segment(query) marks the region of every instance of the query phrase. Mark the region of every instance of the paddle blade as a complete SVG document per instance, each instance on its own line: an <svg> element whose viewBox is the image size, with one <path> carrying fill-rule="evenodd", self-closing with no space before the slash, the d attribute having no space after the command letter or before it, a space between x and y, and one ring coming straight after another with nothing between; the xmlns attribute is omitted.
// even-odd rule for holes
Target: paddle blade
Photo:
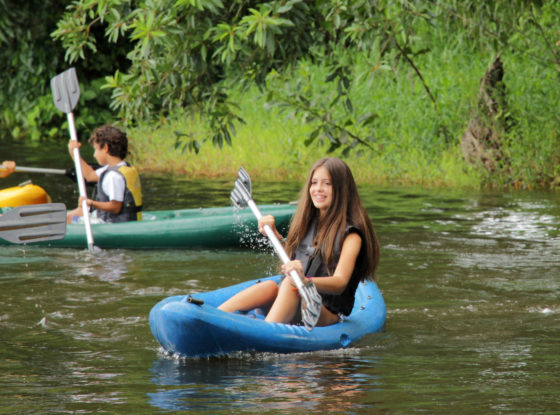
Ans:
<svg viewBox="0 0 560 415"><path fill-rule="evenodd" d="M4 214L0 216L0 237L12 243L27 243L61 239L65 236L66 230L66 206L62 203L51 203L47 204L43 204L20 206L10 210Z"/></svg>
<svg viewBox="0 0 560 415"><path fill-rule="evenodd" d="M248 202L252 199L252 189L251 180L249 175L243 167L241 167L238 172L238 176L235 182L234 187L231 193L230 198L235 207L239 208L243 208L247 206Z"/></svg>
<svg viewBox="0 0 560 415"><path fill-rule="evenodd" d="M322 305L322 299L315 286L311 281L308 281L298 290L302 298L301 306L302 320L306 329L311 330L316 326L320 316Z"/></svg>
<svg viewBox="0 0 560 415"><path fill-rule="evenodd" d="M51 79L51 88L55 105L59 110L67 114L71 112L78 102L80 95L80 90L75 68L72 67Z"/></svg>

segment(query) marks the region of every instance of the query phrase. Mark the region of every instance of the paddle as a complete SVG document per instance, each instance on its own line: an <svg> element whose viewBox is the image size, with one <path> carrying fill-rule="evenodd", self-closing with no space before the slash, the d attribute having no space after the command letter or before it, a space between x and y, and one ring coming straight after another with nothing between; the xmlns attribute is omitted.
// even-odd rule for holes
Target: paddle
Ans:
<svg viewBox="0 0 560 415"><path fill-rule="evenodd" d="M302 298L301 305L302 320L305 326L308 330L312 330L315 326L320 316L322 301L321 297L312 281L303 281L302 277L294 270L290 274ZM249 206L256 218L260 219L262 215L252 198L252 189L250 177L243 167L241 167L230 198L236 208L242 208ZM285 265L290 260L282 245L271 228L267 224L264 229L275 250Z"/></svg>
<svg viewBox="0 0 560 415"><path fill-rule="evenodd" d="M16 173L20 172L23 173L32 173L55 174L64 175L74 181L77 181L77 175L75 167L64 169L39 168L33 167L27 167L17 166L14 171ZM94 170L98 169L101 165L94 163L88 163ZM97 184L97 182L91 182L86 180L86 186L93 186ZM4 166L0 165L0 171L5 170Z"/></svg>
<svg viewBox="0 0 560 415"><path fill-rule="evenodd" d="M62 203L50 203L48 204L43 204L20 206L12 209L0 216L0 237L5 240L14 243L26 243L43 241L61 239L65 236L66 230L66 206Z"/></svg>
<svg viewBox="0 0 560 415"><path fill-rule="evenodd" d="M77 135L72 111L77 103L80 96L80 90L75 68L71 68L51 79L51 86L54 102L57 108L61 111L67 114L71 139L77 141ZM80 197L83 197L82 204L82 210L88 246L89 251L93 251L93 244L94 244L89 215L89 209L87 205L87 196L85 182L81 168L79 148L73 148L73 155Z"/></svg>
<svg viewBox="0 0 560 415"><path fill-rule="evenodd" d="M55 174L67 175L67 171L62 169L39 168L31 167L30 167L16 166L14 172L34 173Z"/></svg>

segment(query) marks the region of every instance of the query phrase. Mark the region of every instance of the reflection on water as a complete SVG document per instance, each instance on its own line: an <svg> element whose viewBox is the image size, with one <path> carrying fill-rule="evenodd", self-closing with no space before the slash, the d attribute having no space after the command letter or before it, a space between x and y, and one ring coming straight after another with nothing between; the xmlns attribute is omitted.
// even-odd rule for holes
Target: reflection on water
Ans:
<svg viewBox="0 0 560 415"><path fill-rule="evenodd" d="M161 409L176 411L191 411L204 410L210 412L224 409L262 412L273 411L288 412L297 407L299 411L353 413L369 408L368 413L376 413L374 406L367 399L367 395L379 388L380 382L375 371L375 360L366 362L360 358L360 353L356 348L343 351L289 355L261 354L244 354L221 359L201 359L181 360L162 358L155 360L152 370L154 376L152 381L160 387L157 392L148 394L151 404Z"/></svg>
<svg viewBox="0 0 560 415"><path fill-rule="evenodd" d="M99 249L92 253L86 250L80 250L73 252L74 261L71 260L72 266L75 270L76 275L86 277L96 277L103 281L110 282L118 281L127 273L127 265L133 263L133 260L126 252L117 250L103 250Z"/></svg>
<svg viewBox="0 0 560 415"><path fill-rule="evenodd" d="M493 238L502 238L537 241L549 241L552 236L553 239L558 229L557 219L552 215L534 212L535 207L528 203L524 203L518 210L512 211L508 209L500 208L493 209L477 213L473 219L476 223L471 229L472 234L477 235L489 236ZM541 211L543 207L538 207Z"/></svg>

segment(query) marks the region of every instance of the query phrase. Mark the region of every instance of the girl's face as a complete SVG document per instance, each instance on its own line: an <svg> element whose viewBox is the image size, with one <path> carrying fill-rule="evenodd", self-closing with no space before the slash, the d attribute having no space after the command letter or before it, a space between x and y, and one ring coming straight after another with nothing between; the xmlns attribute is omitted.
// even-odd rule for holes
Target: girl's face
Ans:
<svg viewBox="0 0 560 415"><path fill-rule="evenodd" d="M94 142L93 144L94 152L93 156L97 161L100 165L104 166L104 165L108 164L107 156L108 154L108 146L106 145L102 147L100 147L98 143Z"/></svg>
<svg viewBox="0 0 560 415"><path fill-rule="evenodd" d="M326 167L320 166L315 170L313 174L309 191L313 205L319 210L321 214L325 213L332 204L333 197L331 177Z"/></svg>

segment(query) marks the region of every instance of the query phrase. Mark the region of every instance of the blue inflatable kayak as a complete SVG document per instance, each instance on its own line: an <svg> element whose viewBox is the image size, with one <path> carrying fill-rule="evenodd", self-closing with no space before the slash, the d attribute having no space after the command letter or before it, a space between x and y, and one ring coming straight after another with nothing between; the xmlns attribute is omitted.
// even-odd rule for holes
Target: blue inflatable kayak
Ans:
<svg viewBox="0 0 560 415"><path fill-rule="evenodd" d="M151 332L167 353L190 357L202 357L222 355L240 351L249 351L283 353L304 352L335 349L351 347L366 334L380 332L384 326L386 315L385 303L376 283L367 281L359 284L352 313L341 322L327 327L316 327L310 331L301 326L265 322L264 317L256 312L242 313L227 313L215 308L236 293L261 280L254 280L209 292L169 297L161 301L152 308L149 317ZM280 275L268 278L280 281Z"/></svg>

